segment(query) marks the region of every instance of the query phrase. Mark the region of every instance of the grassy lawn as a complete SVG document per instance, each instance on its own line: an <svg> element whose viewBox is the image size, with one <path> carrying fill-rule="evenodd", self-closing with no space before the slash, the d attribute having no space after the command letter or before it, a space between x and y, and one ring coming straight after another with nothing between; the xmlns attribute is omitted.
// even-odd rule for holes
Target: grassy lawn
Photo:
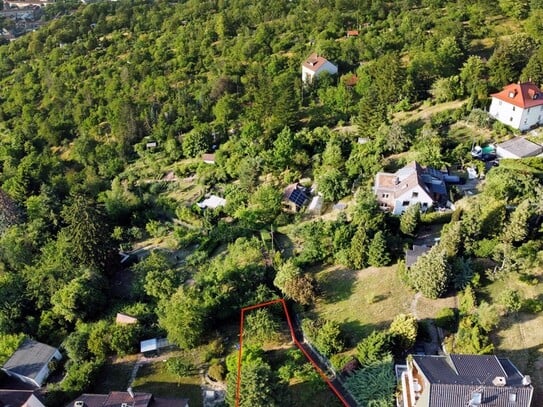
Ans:
<svg viewBox="0 0 543 407"><path fill-rule="evenodd" d="M327 384L316 375L314 379L295 377L290 380L286 389L287 393L285 400L289 402L289 406L295 407L318 406L340 407L342 405ZM313 368L300 351L292 345L289 345L266 352L266 358L275 372L283 365L291 361L289 353L293 352L297 355L299 364L303 364L312 372Z"/></svg>
<svg viewBox="0 0 543 407"><path fill-rule="evenodd" d="M111 391L126 391L132 370L137 360L138 355L130 355L123 358L116 358L108 361L103 368L101 373L93 388L94 392L99 393L108 393Z"/></svg>
<svg viewBox="0 0 543 407"><path fill-rule="evenodd" d="M308 381L304 381L292 380L289 385L288 389L290 397L291 405L293 407L317 406L340 407L343 405L324 381L321 384L317 385Z"/></svg>
<svg viewBox="0 0 543 407"><path fill-rule="evenodd" d="M338 267L329 267L322 270L316 275L323 292L323 297L317 301L315 311L320 316L340 323L343 330L353 339L353 345L363 337L369 334L375 329L386 328L397 314L410 312L410 307L413 294L402 284L397 275L395 266L376 268L372 267L358 271L350 270Z"/></svg>
<svg viewBox="0 0 543 407"><path fill-rule="evenodd" d="M433 115L440 112L448 110L456 109L462 106L468 100L457 100L449 102L441 103L432 105L424 104L415 110L406 112L400 112L394 113L393 117L394 121L397 121L403 124L410 122L414 122L418 120L427 120Z"/></svg>
<svg viewBox="0 0 543 407"><path fill-rule="evenodd" d="M193 407L203 406L202 401L202 391L200 385L200 377L196 375L180 378L168 372L165 368L163 361L157 361L143 365L138 372L137 377L133 386L134 391L147 392L151 393L156 396L160 396L174 398L187 398L190 400L189 404Z"/></svg>
<svg viewBox="0 0 543 407"><path fill-rule="evenodd" d="M543 312L537 315L520 313L502 318L499 329L496 334L492 337L493 341L496 345L496 354L510 358L521 372L521 373L530 375L535 389L535 400L533 405L543 405L543 333L541 327L543 327Z"/></svg>
<svg viewBox="0 0 543 407"><path fill-rule="evenodd" d="M502 317L499 327L491 337L496 347L496 353L510 358L523 374L531 375L536 392L536 399L533 405L543 405L543 313L533 314L521 312ZM540 280L538 285L529 285L519 281L517 276L512 275L502 281L496 281L485 287L481 294L488 302L497 303L500 293L509 288L518 290L523 298L543 298L543 270L534 270L534 276Z"/></svg>

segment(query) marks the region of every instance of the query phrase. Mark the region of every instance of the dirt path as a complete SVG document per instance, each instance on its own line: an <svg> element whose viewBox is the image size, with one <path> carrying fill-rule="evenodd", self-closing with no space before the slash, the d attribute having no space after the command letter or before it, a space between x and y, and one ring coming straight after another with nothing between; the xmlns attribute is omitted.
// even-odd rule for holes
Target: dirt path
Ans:
<svg viewBox="0 0 543 407"><path fill-rule="evenodd" d="M419 318L417 310L418 301L422 296L423 295L419 292L417 292L414 297L411 303L410 310L411 314L418 320Z"/></svg>

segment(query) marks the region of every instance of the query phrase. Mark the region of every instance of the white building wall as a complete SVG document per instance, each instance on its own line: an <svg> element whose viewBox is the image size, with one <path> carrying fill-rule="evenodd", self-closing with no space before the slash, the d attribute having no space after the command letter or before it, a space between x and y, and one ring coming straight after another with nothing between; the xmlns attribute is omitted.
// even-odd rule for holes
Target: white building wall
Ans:
<svg viewBox="0 0 543 407"><path fill-rule="evenodd" d="M410 189L403 194L396 198L394 207L393 212L394 215L401 215L408 207L417 203L420 203L423 210L428 209L433 206L433 200L419 184L415 187Z"/></svg>
<svg viewBox="0 0 543 407"><path fill-rule="evenodd" d="M517 129L520 129L524 109L520 108L509 103L493 97L489 112L491 116L503 123Z"/></svg>
<svg viewBox="0 0 543 407"><path fill-rule="evenodd" d="M319 69L317 72L317 75L319 75L323 72L327 72L333 75L337 74L338 70L337 66L328 61L327 60Z"/></svg>
<svg viewBox="0 0 543 407"><path fill-rule="evenodd" d="M34 379L35 383L39 386L37 387L41 387L43 383L47 378L49 374L49 370L47 364L45 364L40 371L36 376Z"/></svg>
<svg viewBox="0 0 543 407"><path fill-rule="evenodd" d="M531 127L536 126L543 123L543 105L537 106L526 109L524 109L523 115L521 119L520 128L521 131L525 131L530 129Z"/></svg>
<svg viewBox="0 0 543 407"><path fill-rule="evenodd" d="M22 406L23 407L45 407L43 403L35 396L32 393L29 398Z"/></svg>
<svg viewBox="0 0 543 407"><path fill-rule="evenodd" d="M327 61L316 71L311 70L302 64L302 81L307 82L312 82L314 78L319 76L322 72L327 72L333 75L337 74L338 70L337 66L328 61Z"/></svg>
<svg viewBox="0 0 543 407"><path fill-rule="evenodd" d="M311 70L304 66L302 66L302 81L305 82L312 82L315 72Z"/></svg>

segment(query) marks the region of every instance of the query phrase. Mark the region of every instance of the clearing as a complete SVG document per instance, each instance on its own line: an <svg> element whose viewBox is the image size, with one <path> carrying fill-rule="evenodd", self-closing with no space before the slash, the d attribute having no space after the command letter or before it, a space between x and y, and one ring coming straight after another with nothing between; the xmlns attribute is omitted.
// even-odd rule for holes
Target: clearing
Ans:
<svg viewBox="0 0 543 407"><path fill-rule="evenodd" d="M411 302L414 294L400 282L396 272L396 266L376 268L372 267L361 270L352 270L335 266L324 268L315 275L323 292L322 298L317 301L315 308L316 313L321 317L338 322L353 341L353 346L362 338L370 334L373 330L386 328L397 314L410 312Z"/></svg>
<svg viewBox="0 0 543 407"><path fill-rule="evenodd" d="M414 122L418 120L427 120L433 115L440 112L459 108L465 104L468 100L454 100L456 101L447 102L433 105L423 104L415 110L404 112L398 112L393 115L393 120L402 123L400 124L405 124L410 122Z"/></svg>
<svg viewBox="0 0 543 407"><path fill-rule="evenodd" d="M543 329L543 312L534 314L522 312L518 312L503 316L497 329L492 336L492 340L496 347L496 353L510 358L522 373L531 376L535 391L535 400L533 405L543 405ZM543 269L533 271L534 282L539 281L534 285L527 284L519 281L518 275L513 274L508 276L502 281L496 281L485 287L482 293L483 298L491 303L498 304L500 294L506 289L514 289L518 291L523 299L533 298L543 300Z"/></svg>
<svg viewBox="0 0 543 407"><path fill-rule="evenodd" d="M351 339L352 343L347 345L355 346L358 341L376 329L386 329L397 314L404 313L412 313L420 320L433 318L439 310L445 307L455 307L455 297L449 297L433 300L418 296L401 282L398 276L396 265L388 267L371 267L361 270L351 270L335 266L324 268L315 275L323 292L323 298L317 301L315 311L321 317L338 322Z"/></svg>

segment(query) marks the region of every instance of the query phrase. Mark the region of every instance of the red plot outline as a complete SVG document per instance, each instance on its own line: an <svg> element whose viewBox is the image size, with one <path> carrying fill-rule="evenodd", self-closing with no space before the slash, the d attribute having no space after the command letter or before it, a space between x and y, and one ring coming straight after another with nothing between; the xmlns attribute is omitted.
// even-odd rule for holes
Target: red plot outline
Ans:
<svg viewBox="0 0 543 407"><path fill-rule="evenodd" d="M239 407L240 399L241 367L243 343L244 317L246 311L248 311L278 303L282 304L289 328L292 339L298 349L300 349L321 377L328 385L345 407L349 407L350 405L332 383L329 379L303 347L296 338L291 319L284 299L277 299L274 300L242 308L241 311L241 315L239 340L238 361L237 372L236 391L235 406Z"/></svg>

